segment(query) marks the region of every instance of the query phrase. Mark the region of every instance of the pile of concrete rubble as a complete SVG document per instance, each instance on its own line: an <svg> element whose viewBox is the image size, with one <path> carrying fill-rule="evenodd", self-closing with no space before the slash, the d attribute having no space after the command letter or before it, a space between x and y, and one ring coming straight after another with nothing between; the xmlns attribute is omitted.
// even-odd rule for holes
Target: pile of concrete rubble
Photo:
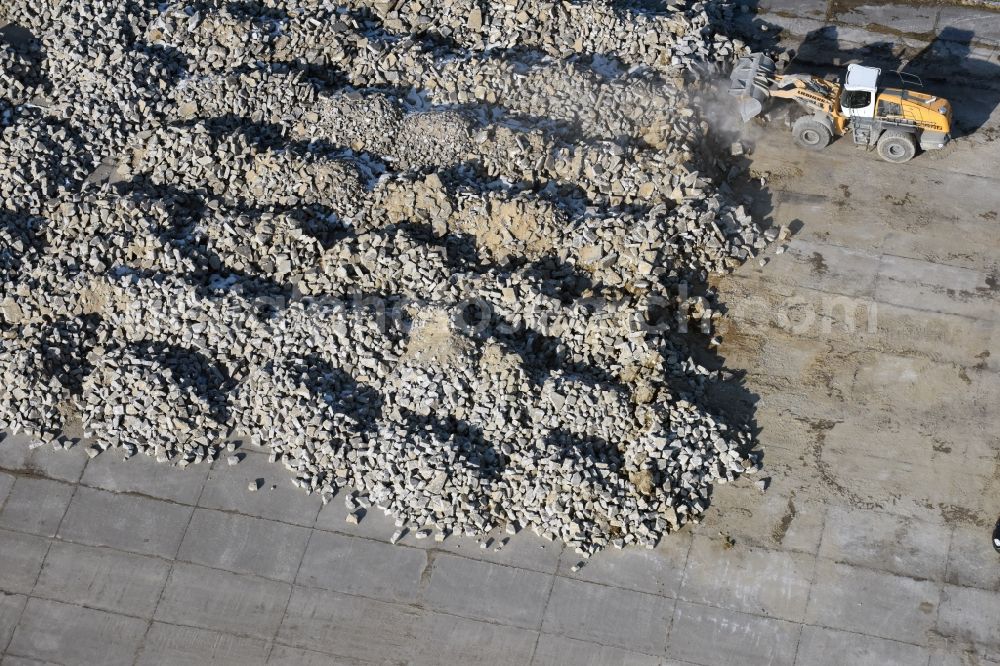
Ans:
<svg viewBox="0 0 1000 666"><path fill-rule="evenodd" d="M688 320L708 331L717 309L697 291L710 274L727 272L761 251L768 241L724 180L737 172L696 105L699 87L746 48L714 31L741 8L718 2L669 1L659 12L608 0L582 3L476 0L351 2L186 0L159 4L142 0L11 0L0 7L0 26L11 22L0 45L0 404L0 427L61 447L64 434L80 434L89 453L147 454L179 467L216 459L234 435L264 447L294 473L294 483L326 500L346 486L352 521L376 505L421 536L530 530L590 553L604 546L649 545L704 513L712 486L759 469L748 432L705 408L704 387L717 376L691 359Z"/></svg>

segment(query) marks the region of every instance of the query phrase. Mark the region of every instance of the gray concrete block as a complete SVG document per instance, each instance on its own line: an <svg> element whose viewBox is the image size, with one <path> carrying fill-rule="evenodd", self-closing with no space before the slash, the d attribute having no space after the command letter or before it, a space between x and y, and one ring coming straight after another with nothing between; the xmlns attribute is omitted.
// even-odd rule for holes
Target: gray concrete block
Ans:
<svg viewBox="0 0 1000 666"><path fill-rule="evenodd" d="M479 621L437 613L431 613L425 616L419 628L417 650L411 663L428 665L453 664L491 666L497 664L529 664L539 634L535 631Z"/></svg>
<svg viewBox="0 0 1000 666"><path fill-rule="evenodd" d="M79 480L88 459L83 446L77 445L68 450L55 450L50 443L33 449L29 448L30 438L20 434L0 438L0 469L19 471L34 474L42 473L46 477L69 482L75 482Z"/></svg>
<svg viewBox="0 0 1000 666"><path fill-rule="evenodd" d="M838 507L831 507L828 512L820 555L829 559L919 578L941 579L944 575L949 545L949 530L944 526L878 511Z"/></svg>
<svg viewBox="0 0 1000 666"><path fill-rule="evenodd" d="M699 664L737 664L751 666L762 664L777 666L793 663L800 625L772 618L766 618L718 608L677 601L667 645L667 653L669 657L688 661Z"/></svg>
<svg viewBox="0 0 1000 666"><path fill-rule="evenodd" d="M356 661L319 652L279 644L275 644L271 651L267 661L268 666L352 666L357 663Z"/></svg>
<svg viewBox="0 0 1000 666"><path fill-rule="evenodd" d="M837 666L848 663L852 666L884 666L888 664L925 664L931 655L926 648L904 643L836 630L810 626L804 626L800 638L796 663L811 666Z"/></svg>
<svg viewBox="0 0 1000 666"><path fill-rule="evenodd" d="M406 537L402 542L429 549L434 549L470 559L520 568L543 573L554 573L558 570L561 557L565 549L559 540L546 541L529 530L522 530L515 535L510 536L510 540L498 552L496 548L499 538L509 536L499 530L494 535L494 543L488 548L481 548L479 540L455 534L449 535L445 541L439 543L431 539L421 541Z"/></svg>
<svg viewBox="0 0 1000 666"><path fill-rule="evenodd" d="M821 242L815 242L801 238L795 238L791 243L787 254L790 259L775 266L775 270L787 271L791 275L798 276L802 287L829 292L840 293L853 298L862 298L871 297L875 294L880 264L880 257L878 253ZM829 268L825 271L819 272L810 270L816 254L820 254ZM798 324L805 320L796 317L792 320Z"/></svg>
<svg viewBox="0 0 1000 666"><path fill-rule="evenodd" d="M10 474L0 472L0 507L2 507L14 483L15 477Z"/></svg>
<svg viewBox="0 0 1000 666"><path fill-rule="evenodd" d="M967 492L973 484L990 478L990 474L982 474L994 461L982 465L983 447L977 444L961 445L962 455L939 456L928 465L930 443L923 439L926 431L934 432L945 423L952 432L965 432L967 437L981 437L972 424L977 423L974 403L965 398L969 395L1000 395L1000 373L969 370L966 382L954 364L944 363L914 355L895 355L884 353L858 369L851 388L866 393L879 390L891 391L900 404L896 409L901 423L892 429L875 428L861 415L847 417L855 432L863 434L865 444L880 453L874 460L893 460L891 475L885 465L875 466L874 472L884 474L896 487L899 481L897 469L906 470L905 482L921 484L923 504L917 503L923 510L917 517L933 520L942 518L927 508L928 503L950 505L977 513L981 505L970 503ZM829 435L839 435L838 448L853 454L858 463L866 462L856 449L859 440L852 440L847 428L838 425ZM969 467L976 459L964 457L969 449L980 456L979 465ZM947 436L932 443L949 449ZM906 507L893 504L893 513L903 514ZM936 388L933 395L927 394L927 385ZM985 513L991 513L995 507L987 505ZM953 479L957 486L946 484ZM904 484L903 489L914 487ZM925 444L919 449L917 442Z"/></svg>
<svg viewBox="0 0 1000 666"><path fill-rule="evenodd" d="M995 63L1000 47L1000 27L996 20L997 16L995 11L986 6L981 9L956 4L956 6L941 6L938 11L938 20L936 28L939 32L947 28L954 28L955 32L949 33L955 38L967 38L984 44L986 52L991 53Z"/></svg>
<svg viewBox="0 0 1000 666"><path fill-rule="evenodd" d="M144 620L93 609L47 600L32 598L27 603L8 649L8 654L56 662L68 666L92 666L98 663L102 666L131 665L145 633L147 624Z"/></svg>
<svg viewBox="0 0 1000 666"><path fill-rule="evenodd" d="M153 612L169 571L169 565L165 560L106 549L55 541L49 551L33 594L37 596L113 612L149 618Z"/></svg>
<svg viewBox="0 0 1000 666"><path fill-rule="evenodd" d="M114 493L80 486L71 503L59 535L62 539L98 546L108 546L120 550L171 558L176 554L193 509L187 506L131 495Z"/></svg>
<svg viewBox="0 0 1000 666"><path fill-rule="evenodd" d="M713 491L713 505L719 510L708 512L700 524L694 527L693 533L715 538L720 531L732 537L739 545L815 554L819 548L826 509L825 504L796 494L780 482L763 494L747 494L742 486L734 484L721 485ZM791 444L790 449L772 445L767 448L768 469L787 469L786 465L796 463L801 450L795 443L786 439L782 443ZM777 476L792 477L794 472L787 470Z"/></svg>
<svg viewBox="0 0 1000 666"><path fill-rule="evenodd" d="M929 452L914 460L915 441L924 441L920 429L909 424L873 431L863 414L850 414L829 433L828 442L832 453L850 458L852 465L862 465L866 462L857 456L858 442L863 441L877 452L877 459L891 462L893 472L904 467L913 476L921 475L923 483L935 474L946 475L958 470L948 452L961 446L964 450L963 435L957 432L950 433L958 442L947 442L937 435ZM864 382L867 390L874 390L877 382L889 381L891 377L908 377L911 381L902 382L899 391L910 393L913 401L926 400L926 396L918 397L920 390L917 376L922 380L938 374L935 382L943 380L948 383L961 381L951 365L947 371L940 365L925 365L919 359L900 357L888 359L882 357L877 368L867 366L857 373L859 382ZM915 514L900 507L892 506L892 513L898 516L912 517L932 523L941 523L941 516L931 504ZM868 476L889 474L888 465L882 464L867 472ZM848 473L856 478L851 469ZM866 470L858 470L862 475Z"/></svg>
<svg viewBox="0 0 1000 666"><path fill-rule="evenodd" d="M318 589L295 587L277 637L282 644L333 654L355 661L384 662L404 662L412 657L423 611L416 608Z"/></svg>
<svg viewBox="0 0 1000 666"><path fill-rule="evenodd" d="M398 546L363 538L318 531L313 533L296 580L298 584L389 601L412 603L418 599L421 581L427 562L427 552L421 549Z"/></svg>
<svg viewBox="0 0 1000 666"><path fill-rule="evenodd" d="M154 616L155 620L200 627L225 633L248 635L267 639L271 637L281 622L282 614L290 592L290 585L252 576L236 574L179 562L174 565Z"/></svg>
<svg viewBox="0 0 1000 666"><path fill-rule="evenodd" d="M4 528L46 536L54 536L73 494L73 486L55 481L22 476L17 478L0 513L0 528Z"/></svg>
<svg viewBox="0 0 1000 666"><path fill-rule="evenodd" d="M933 518L928 505L945 507L956 505L979 516L992 510L988 505L989 480L960 468L941 464L929 465L922 461L928 455L916 447L916 442L927 445L917 434L902 436L888 428L880 428L858 416L847 415L844 421L827 432L819 459L827 479L863 502L871 501L878 505L891 505L895 513L923 519ZM953 366L934 364L907 357L892 357L882 354L870 364L858 367L849 390L864 394L879 391L892 392L901 401L916 405L912 412L912 419L931 407L927 402L925 385L941 386L947 373L961 383ZM940 403L948 398L936 398L936 409L951 411ZM869 450L878 450L882 456L871 457ZM920 495L913 495L913 488L920 488ZM956 386L953 391L965 391ZM951 394L952 388L942 389Z"/></svg>
<svg viewBox="0 0 1000 666"><path fill-rule="evenodd" d="M790 12L785 10L769 11L760 18L780 30L786 42L798 47L804 46L801 39L813 31L825 29L829 26L825 20L826 7L823 7L820 15L814 18L799 18L799 14L794 10ZM777 0L771 5L780 5L796 7L794 0ZM787 216L783 215L783 219L797 219L794 215ZM811 4L817 0L809 0Z"/></svg>
<svg viewBox="0 0 1000 666"><path fill-rule="evenodd" d="M959 299L951 295L957 292L975 293L989 290L990 277L988 273L915 258L902 257L887 254L882 256L876 285L875 296L878 301L904 306L919 302L921 309L954 314L997 322L1000 318L1000 313L996 312L995 304L989 299Z"/></svg>
<svg viewBox="0 0 1000 666"><path fill-rule="evenodd" d="M181 468L157 462L152 456L138 455L124 460L119 452L110 450L89 461L81 479L82 484L114 492L136 492L153 497L186 504L195 504L209 471L209 464L205 463Z"/></svg>
<svg viewBox="0 0 1000 666"><path fill-rule="evenodd" d="M814 557L803 554L740 547L726 548L722 540L696 536L689 554L683 583L678 599L742 612L766 615L796 622L801 621L806 609L814 563Z"/></svg>
<svg viewBox="0 0 1000 666"><path fill-rule="evenodd" d="M199 503L201 507L229 510L248 515L309 527L313 526L322 503L317 495L308 495L291 483L293 478L290 472L280 465L268 463L265 455L248 451L246 457L240 464L233 466L222 464L214 465L210 471ZM266 482L257 492L248 492L248 483L262 477Z"/></svg>
<svg viewBox="0 0 1000 666"><path fill-rule="evenodd" d="M359 524L355 525L346 523L348 511L342 498L351 490L346 488L340 490L336 496L327 504L322 506L316 519L315 527L322 530L357 536L366 537L388 543L391 536L396 529L393 518L384 514L382 510L374 507L367 510ZM411 541L410 545L423 546L410 538L403 541Z"/></svg>
<svg viewBox="0 0 1000 666"><path fill-rule="evenodd" d="M549 634L542 634L537 644L532 663L537 666L662 666L663 662L661 658L621 649Z"/></svg>
<svg viewBox="0 0 1000 666"><path fill-rule="evenodd" d="M248 666L266 663L268 646L265 640L230 635L196 628L153 622L147 635L136 663L140 666L156 666L166 664L173 666L203 666L207 664L219 665Z"/></svg>
<svg viewBox="0 0 1000 666"><path fill-rule="evenodd" d="M562 634L570 637L614 646L655 656L663 656L668 625L674 606L674 599L580 581L557 577L546 610L542 627L543 632Z"/></svg>
<svg viewBox="0 0 1000 666"><path fill-rule="evenodd" d="M937 8L888 3L883 5L873 2L869 4L850 5L851 10L837 12L829 18L835 21L846 23L866 29L877 28L887 28L904 33L932 33L937 17Z"/></svg>
<svg viewBox="0 0 1000 666"><path fill-rule="evenodd" d="M557 540L548 541L527 530L522 530L518 534L510 536L510 541L497 552L494 547L481 549L478 541L467 537L453 535L441 544L434 544L443 550L482 561L545 573L555 573L558 569L561 557L565 550L563 544Z"/></svg>
<svg viewBox="0 0 1000 666"><path fill-rule="evenodd" d="M1000 592L948 585L944 585L937 623L937 632L944 636L975 644L977 654L991 659L1000 660Z"/></svg>
<svg viewBox="0 0 1000 666"><path fill-rule="evenodd" d="M0 650L6 647L12 636L20 618L27 599L25 595L4 593L0 592Z"/></svg>
<svg viewBox="0 0 1000 666"><path fill-rule="evenodd" d="M939 596L938 586L933 583L833 562L821 558L818 562L806 617L808 623L846 630L916 644L924 644L932 627Z"/></svg>
<svg viewBox="0 0 1000 666"><path fill-rule="evenodd" d="M15 656L11 655L7 655L0 659L0 666L61 666L54 662L47 661Z"/></svg>
<svg viewBox="0 0 1000 666"><path fill-rule="evenodd" d="M825 19L829 2L828 0L763 0L759 6L759 11L767 19L766 13L773 12L780 13L787 16L797 16L822 20Z"/></svg>
<svg viewBox="0 0 1000 666"><path fill-rule="evenodd" d="M309 529L272 521L206 509L196 509L188 527L178 555L179 559L234 572L255 574L264 577L291 582L294 578L309 538Z"/></svg>
<svg viewBox="0 0 1000 666"><path fill-rule="evenodd" d="M932 651L928 666L1000 666L1000 660L987 659L977 654L975 649L968 646L964 646L960 645L953 645L948 648L941 648Z"/></svg>
<svg viewBox="0 0 1000 666"><path fill-rule="evenodd" d="M41 569L42 563L50 543L47 538L0 529L0 592L29 594Z"/></svg>
<svg viewBox="0 0 1000 666"><path fill-rule="evenodd" d="M590 558L584 567L577 572L572 572L571 568L582 559L574 550L565 550L560 561L559 574L572 578L671 597L677 596L684 574L685 563L692 539L689 531L667 536L655 549L629 548L620 550L609 548Z"/></svg>
<svg viewBox="0 0 1000 666"><path fill-rule="evenodd" d="M487 563L439 553L432 562L430 580L424 599L431 607L461 616L533 629L537 629L541 622L553 575Z"/></svg>
<svg viewBox="0 0 1000 666"><path fill-rule="evenodd" d="M991 530L987 528L977 527L962 523L955 523L952 533L946 582L956 585L980 588L996 592L1000 590L1000 568L997 554L990 546Z"/></svg>
<svg viewBox="0 0 1000 666"><path fill-rule="evenodd" d="M523 530L511 536L507 544L497 551L496 546L499 538L509 536L498 530L494 535L494 543L490 548L482 549L479 540L452 533L441 543L431 538L423 540L414 539L412 532L404 536L400 543L418 548L448 552L465 558L521 568L544 573L553 573L557 571L564 548L560 540L548 541L539 537L529 530ZM323 508L317 521L318 528L349 534L365 535L378 540L388 542L396 528L391 517L386 517L380 509L372 507L358 526L345 524L346 510L342 501L334 501Z"/></svg>

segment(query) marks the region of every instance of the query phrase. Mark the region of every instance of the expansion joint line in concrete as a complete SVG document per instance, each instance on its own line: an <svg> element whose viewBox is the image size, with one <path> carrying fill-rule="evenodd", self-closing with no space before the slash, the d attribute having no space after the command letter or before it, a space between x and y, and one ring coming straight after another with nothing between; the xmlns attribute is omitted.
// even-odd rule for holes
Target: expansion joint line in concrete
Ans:
<svg viewBox="0 0 1000 666"><path fill-rule="evenodd" d="M173 575L174 566L178 559L185 537L190 526L208 481L208 473L205 478L189 514L187 523L178 542L177 547L169 563L168 570L151 614L148 620L144 634L136 650L133 666L137 666L138 662L143 651L158 609L168 585ZM209 473L217 461L213 460L209 464ZM91 464L89 459L85 465Z"/></svg>

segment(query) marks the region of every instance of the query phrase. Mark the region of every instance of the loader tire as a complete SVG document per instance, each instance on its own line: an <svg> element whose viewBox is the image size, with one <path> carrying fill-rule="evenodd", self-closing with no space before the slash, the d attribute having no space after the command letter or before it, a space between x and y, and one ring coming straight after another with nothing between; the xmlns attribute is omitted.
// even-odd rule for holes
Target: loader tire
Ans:
<svg viewBox="0 0 1000 666"><path fill-rule="evenodd" d="M887 130L882 134L877 143L877 150L881 158L886 161L894 163L903 163L908 161L913 158L916 153L916 144L913 135L910 133L897 130Z"/></svg>
<svg viewBox="0 0 1000 666"><path fill-rule="evenodd" d="M809 116L804 116L799 118L794 122L792 130L794 139L799 146L809 150L818 151L826 147L832 141L832 133L826 125L819 121Z"/></svg>

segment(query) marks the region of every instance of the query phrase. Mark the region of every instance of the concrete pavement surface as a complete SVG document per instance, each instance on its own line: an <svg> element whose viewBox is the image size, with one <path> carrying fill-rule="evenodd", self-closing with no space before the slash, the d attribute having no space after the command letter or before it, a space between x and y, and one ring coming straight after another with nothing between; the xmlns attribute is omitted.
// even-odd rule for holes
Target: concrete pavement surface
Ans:
<svg viewBox="0 0 1000 666"><path fill-rule="evenodd" d="M990 530L1000 511L1000 440L996 400L1000 393L1000 175L1000 91L973 77L928 83L958 106L961 136L947 149L895 167L840 140L819 156L796 149L781 122L747 131L755 144L750 167L766 180L757 213L794 231L781 254L769 248L765 266L753 261L718 284L727 312L720 355L740 380L719 386L711 398L743 411L758 426L771 488L762 495L747 481L717 488L705 522L664 540L655 550L604 551L574 573L578 555L523 533L498 552L454 536L440 544L407 536L395 547L387 543L395 526L377 510L351 526L339 497L326 506L291 486L284 470L253 449L240 464L172 468L140 456L125 462L109 453L89 460L80 447L58 452L11 437L0 443L0 649L3 666L35 664L699 664L905 665L962 666L1000 664L1000 557L989 545ZM855 57L876 38L898 45L873 57L904 57L947 29L993 30L982 8L844 3L775 3L762 5L763 19L790 29L785 39L798 43L817 26L833 25L842 32L814 34L801 49L805 66ZM937 41L920 65L933 75L943 53L957 54L963 73L1000 70L987 37L966 43ZM246 485L259 477L267 481L255 494Z"/></svg>

